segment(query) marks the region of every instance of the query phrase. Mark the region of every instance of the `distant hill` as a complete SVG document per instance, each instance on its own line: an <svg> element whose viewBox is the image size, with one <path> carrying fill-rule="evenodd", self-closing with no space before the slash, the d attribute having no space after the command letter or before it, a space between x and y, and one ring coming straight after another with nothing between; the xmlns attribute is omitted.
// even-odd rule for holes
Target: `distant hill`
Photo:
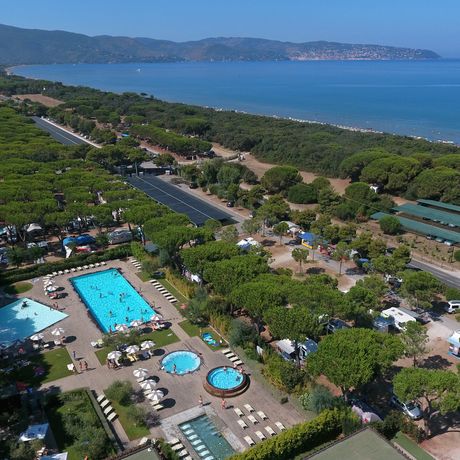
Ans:
<svg viewBox="0 0 460 460"><path fill-rule="evenodd" d="M81 34L62 31L49 31L34 29L24 29L0 24L0 64L94 63L125 62L163 62L186 61L254 61L287 60L295 61L306 60L405 60L436 59L440 57L437 53L427 50L363 44L346 44L323 41L295 43L253 38L209 38L197 41L177 42L147 38L137 38L106 36L91 37Z"/></svg>

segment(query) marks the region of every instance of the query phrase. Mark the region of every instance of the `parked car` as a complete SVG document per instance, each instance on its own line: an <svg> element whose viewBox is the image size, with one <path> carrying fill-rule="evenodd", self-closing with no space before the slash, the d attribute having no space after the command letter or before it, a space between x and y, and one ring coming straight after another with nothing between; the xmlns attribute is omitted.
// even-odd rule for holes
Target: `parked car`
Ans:
<svg viewBox="0 0 460 460"><path fill-rule="evenodd" d="M161 271L155 271L152 275L154 279L164 278L165 276L165 272Z"/></svg>
<svg viewBox="0 0 460 460"><path fill-rule="evenodd" d="M421 408L419 404L413 401L408 402L404 403L399 400L396 395L393 394L390 399L390 404L400 410L409 417L413 420L420 420L423 416Z"/></svg>
<svg viewBox="0 0 460 460"><path fill-rule="evenodd" d="M326 326L326 329L327 333L334 333L342 329L350 328L350 326L342 320L338 319L332 319L330 320L329 320Z"/></svg>
<svg viewBox="0 0 460 460"><path fill-rule="evenodd" d="M296 239L293 239L289 240L289 241L284 244L286 245L290 245L292 246L297 245L299 244Z"/></svg>
<svg viewBox="0 0 460 460"><path fill-rule="evenodd" d="M460 300L450 300L444 308L447 313L456 313L460 308Z"/></svg>

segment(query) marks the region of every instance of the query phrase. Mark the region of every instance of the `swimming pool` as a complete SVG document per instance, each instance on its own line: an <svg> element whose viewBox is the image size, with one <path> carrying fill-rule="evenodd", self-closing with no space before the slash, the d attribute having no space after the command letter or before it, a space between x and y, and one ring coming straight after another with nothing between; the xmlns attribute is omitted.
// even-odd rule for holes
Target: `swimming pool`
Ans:
<svg viewBox="0 0 460 460"><path fill-rule="evenodd" d="M143 298L123 276L115 268L71 278L70 280L73 286L88 309L96 320L100 328L106 333L115 330L115 325L124 324L128 325L131 321L135 320L148 321L155 312Z"/></svg>
<svg viewBox="0 0 460 460"><path fill-rule="evenodd" d="M238 371L239 370L229 367L222 366L211 369L206 376L206 380L203 385L207 392L214 396L225 397L231 397L236 396L246 391L249 385L249 379L247 375Z"/></svg>
<svg viewBox="0 0 460 460"><path fill-rule="evenodd" d="M1 308L0 309L0 344L8 346L18 340L22 340L38 332L43 330L68 316L68 315L28 298L21 298ZM24 302L26 302L26 306L22 307Z"/></svg>
<svg viewBox="0 0 460 460"><path fill-rule="evenodd" d="M178 351L172 352L165 356L161 361L161 365L164 370L169 373L173 373L181 375L186 374L192 372L196 370L200 367L201 362L200 358L196 353L189 351L182 351Z"/></svg>
<svg viewBox="0 0 460 460"><path fill-rule="evenodd" d="M204 415L179 425L180 429L201 459L206 460L222 460L234 454L235 452L227 441L222 435L216 426L208 416Z"/></svg>

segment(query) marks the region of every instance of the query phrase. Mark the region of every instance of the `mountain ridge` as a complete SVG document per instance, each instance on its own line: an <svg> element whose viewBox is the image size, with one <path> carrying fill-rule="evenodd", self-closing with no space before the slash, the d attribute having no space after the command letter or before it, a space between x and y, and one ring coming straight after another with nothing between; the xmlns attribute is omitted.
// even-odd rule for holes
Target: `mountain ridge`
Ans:
<svg viewBox="0 0 460 460"><path fill-rule="evenodd" d="M429 50L369 44L354 44L324 41L325 40L300 43L245 37L215 37L183 42L179 42L143 37L134 37L103 35L92 36L59 30L26 29L0 24L0 63L10 65L29 64L76 63L154 62L197 61L271 61L282 60L286 61L319 60L410 60L439 59L439 55L433 51Z"/></svg>

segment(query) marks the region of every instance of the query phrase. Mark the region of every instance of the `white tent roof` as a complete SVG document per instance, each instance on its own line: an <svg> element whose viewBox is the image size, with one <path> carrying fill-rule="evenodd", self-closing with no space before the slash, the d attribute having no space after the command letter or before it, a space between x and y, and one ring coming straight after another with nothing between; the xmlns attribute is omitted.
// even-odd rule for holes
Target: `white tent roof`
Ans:
<svg viewBox="0 0 460 460"><path fill-rule="evenodd" d="M394 318L395 322L400 323L406 323L410 321L416 321L416 319L412 316L395 307L391 307L391 308L381 311L381 315L385 317L390 317Z"/></svg>

